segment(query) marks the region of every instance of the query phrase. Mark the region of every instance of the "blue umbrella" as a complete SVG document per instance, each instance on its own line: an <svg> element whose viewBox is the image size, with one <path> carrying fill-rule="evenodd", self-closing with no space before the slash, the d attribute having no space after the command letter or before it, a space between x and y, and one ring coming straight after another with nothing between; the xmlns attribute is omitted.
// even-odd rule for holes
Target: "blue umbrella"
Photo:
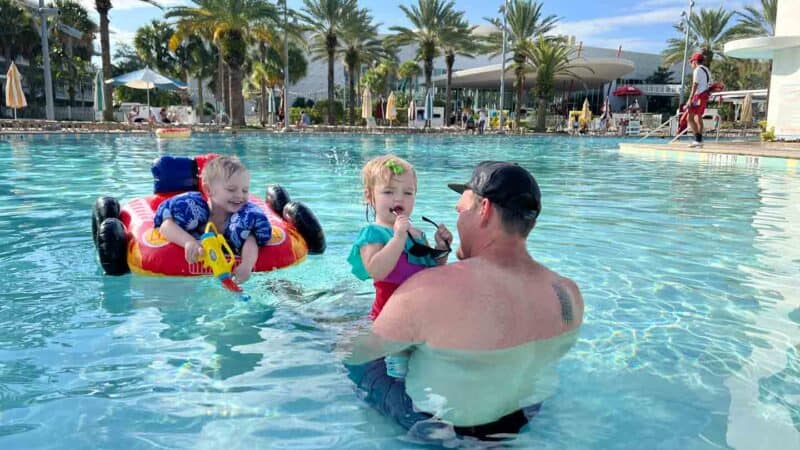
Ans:
<svg viewBox="0 0 800 450"><path fill-rule="evenodd" d="M183 83L160 74L147 67L146 68L115 77L106 81L107 84L112 84L116 86L124 86L136 89L147 89L148 119L150 116L150 108L149 91L154 88L165 89L185 89L186 85Z"/></svg>

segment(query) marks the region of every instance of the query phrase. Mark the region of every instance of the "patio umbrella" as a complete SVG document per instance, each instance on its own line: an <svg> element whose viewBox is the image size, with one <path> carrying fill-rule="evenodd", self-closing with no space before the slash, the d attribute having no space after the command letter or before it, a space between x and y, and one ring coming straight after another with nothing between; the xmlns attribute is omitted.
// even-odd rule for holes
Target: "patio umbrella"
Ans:
<svg viewBox="0 0 800 450"><path fill-rule="evenodd" d="M407 116L409 123L409 125L413 123L416 119L416 105L415 101L412 97L409 103L408 112Z"/></svg>
<svg viewBox="0 0 800 450"><path fill-rule="evenodd" d="M619 97L626 97L626 110L628 107L628 97L633 96L638 96L642 95L642 91L635 87L630 85L624 85L619 87L613 91L613 95Z"/></svg>
<svg viewBox="0 0 800 450"><path fill-rule="evenodd" d="M425 100L424 117L426 121L430 121L432 119L433 111L433 92L430 88L427 92Z"/></svg>
<svg viewBox="0 0 800 450"><path fill-rule="evenodd" d="M174 89L184 89L187 87L183 83L160 74L147 67L133 72L132 72L107 80L106 83L117 86L121 85L135 89L142 89L147 90L148 120L150 117L150 99L149 95L150 89L156 88L173 90Z"/></svg>
<svg viewBox="0 0 800 450"><path fill-rule="evenodd" d="M371 93L368 87L364 89L362 96L362 111L361 118L368 119L372 117L372 105Z"/></svg>
<svg viewBox="0 0 800 450"><path fill-rule="evenodd" d="M745 97L741 109L740 116L740 120L743 124L748 125L752 122L753 110L752 95L748 93Z"/></svg>
<svg viewBox="0 0 800 450"><path fill-rule="evenodd" d="M12 62L7 73L5 92L5 100L6 106L14 110L14 119L16 119L16 110L27 106L26 100L21 83L21 75L13 61Z"/></svg>
<svg viewBox="0 0 800 450"><path fill-rule="evenodd" d="M588 123L591 121L592 115L592 114L588 100L588 98L586 98L583 103L581 114L581 117L587 125L588 127Z"/></svg>
<svg viewBox="0 0 800 450"><path fill-rule="evenodd" d="M396 97L394 93L395 92L391 92L387 100L386 107L386 117L390 122L396 119L397 115L396 106Z"/></svg>
<svg viewBox="0 0 800 450"><path fill-rule="evenodd" d="M105 101L104 96L103 79L102 72L98 70L94 79L93 86L93 108L95 112L99 112L104 110L104 105Z"/></svg>
<svg viewBox="0 0 800 450"><path fill-rule="evenodd" d="M611 109L609 102L609 98L605 97L603 105L601 109L602 114L601 114L600 118L602 119L606 119L607 120L612 118L612 114Z"/></svg>

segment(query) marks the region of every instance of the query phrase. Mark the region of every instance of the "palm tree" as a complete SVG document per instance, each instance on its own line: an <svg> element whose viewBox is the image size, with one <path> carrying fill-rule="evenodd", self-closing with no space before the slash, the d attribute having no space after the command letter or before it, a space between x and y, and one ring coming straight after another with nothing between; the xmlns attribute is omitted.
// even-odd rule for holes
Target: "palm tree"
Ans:
<svg viewBox="0 0 800 450"><path fill-rule="evenodd" d="M283 86L284 80L284 58L282 52L277 50L275 46L269 46L262 42L250 53L249 62L251 76L247 81L248 87L258 89L261 98L260 111L260 121L263 125L267 123L268 100L269 98L267 90L279 86ZM289 82L294 83L306 76L308 64L303 50L291 41L288 51L288 58ZM273 122L271 116L269 122Z"/></svg>
<svg viewBox="0 0 800 450"><path fill-rule="evenodd" d="M312 33L311 51L315 59L327 58L327 80L328 114L327 121L329 125L335 124L334 107L334 63L336 54L340 47L339 38L348 20L352 18L352 13L358 9L357 0L303 0L304 5L303 12L303 19L311 29Z"/></svg>
<svg viewBox="0 0 800 450"><path fill-rule="evenodd" d="M31 59L42 51L39 45L39 37L32 18L29 13L20 7L15 1L5 0L0 0L0 34L0 52L8 65L19 56L21 56Z"/></svg>
<svg viewBox="0 0 800 450"><path fill-rule="evenodd" d="M182 71L175 54L169 47L170 40L175 30L167 23L157 20L152 20L150 23L137 29L134 38L134 47L142 60L146 65L159 72L165 73L170 76L177 76Z"/></svg>
<svg viewBox="0 0 800 450"><path fill-rule="evenodd" d="M111 60L109 36L109 13L113 6L111 0L95 0L95 8L99 15L101 51L101 56L103 76L106 80L112 78ZM113 121L113 102L107 100L103 114L103 120L108 121ZM104 95L106 99L112 99L112 86L108 84L104 84ZM160 4L155 0L140 0L157 7L161 8Z"/></svg>
<svg viewBox="0 0 800 450"><path fill-rule="evenodd" d="M403 5L399 6L412 24L413 28L394 26L389 29L398 33L388 38L390 43L397 46L417 44L417 50L416 60L423 62L423 68L426 91L430 91L433 68L433 61L435 57L440 55L442 41L448 28L455 20L452 16L459 16L463 14L454 10L454 2L449 0L418 0L418 5L407 6ZM426 119L426 127L430 126L430 121Z"/></svg>
<svg viewBox="0 0 800 450"><path fill-rule="evenodd" d="M507 51L511 53L509 60L513 62L511 67L515 74L516 97L515 114L515 129L519 129L521 108L524 94L525 73L531 68L527 63L527 57L533 44L533 39L538 39L555 28L558 18L554 15L544 16L541 10L544 4L529 0L514 0L509 3L509 7L506 16ZM501 54L503 42L503 21L499 18L484 18L500 30L490 34L488 38L489 44L494 50L493 57Z"/></svg>
<svg viewBox="0 0 800 450"><path fill-rule="evenodd" d="M177 18L177 40L192 34L206 34L212 36L229 71L230 110L231 124L237 126L245 126L244 101L242 90L243 72L242 68L246 58L246 36L257 36L265 27L278 25L278 12L274 5L258 0L191 0L197 6L189 7L173 7L164 17L169 18Z"/></svg>
<svg viewBox="0 0 800 450"><path fill-rule="evenodd" d="M355 124L355 101L356 95L355 82L362 65L376 61L387 54L380 40L376 39L379 25L372 22L373 18L366 8L353 11L352 16L347 19L341 33L340 41L342 45L340 53L348 74L348 92L347 96L348 110L348 121L351 126Z"/></svg>
<svg viewBox="0 0 800 450"><path fill-rule="evenodd" d="M483 50L481 43L472 33L478 26L470 26L468 22L463 19L463 15L460 13L451 17L452 23L446 28L442 42L443 52L445 56L446 72L446 99L444 111L445 123L449 124L449 120L451 113L450 109L452 106L452 94L451 90L453 67L456 55L473 58L476 53Z"/></svg>
<svg viewBox="0 0 800 450"><path fill-rule="evenodd" d="M710 68L715 54L721 53L722 45L733 37L732 28L727 27L734 13L734 11L725 11L721 6L718 10L702 8L698 14L692 14L689 20L689 48L698 49L704 56L704 65ZM666 64L678 63L683 60L684 48L684 39L685 25L682 23L673 27L682 34L680 38L672 38L667 41L667 49L662 53Z"/></svg>
<svg viewBox="0 0 800 450"><path fill-rule="evenodd" d="M66 85L69 98L69 106L73 105L78 88L86 81L93 52L93 40L98 27L89 17L88 11L80 4L72 0L56 0L51 6L58 8L60 15L58 19L60 23L71 27L81 32L83 36L78 40L68 35L59 26L53 29L53 38L51 42L51 51L53 58L53 65L55 72L55 79ZM69 112L71 119L71 108Z"/></svg>
<svg viewBox="0 0 800 450"><path fill-rule="evenodd" d="M573 54L572 48L561 39L547 39L541 36L536 42L531 44L525 49L527 57L535 68L536 74L536 83L533 92L538 101L536 131L545 131L545 123L548 99L553 95L555 88L555 77L559 75L567 75L577 78L581 78L572 71L576 67L572 64Z"/></svg>
<svg viewBox="0 0 800 450"><path fill-rule="evenodd" d="M746 13L736 11L736 15L740 17L740 21L730 32L738 37L751 37L774 36L777 16L777 0L761 0L761 9L751 6L744 6Z"/></svg>
<svg viewBox="0 0 800 450"><path fill-rule="evenodd" d="M399 65L398 72L398 76L402 79L407 81L406 86L409 91L413 92L413 80L421 74L421 69L418 64L414 61L406 61Z"/></svg>

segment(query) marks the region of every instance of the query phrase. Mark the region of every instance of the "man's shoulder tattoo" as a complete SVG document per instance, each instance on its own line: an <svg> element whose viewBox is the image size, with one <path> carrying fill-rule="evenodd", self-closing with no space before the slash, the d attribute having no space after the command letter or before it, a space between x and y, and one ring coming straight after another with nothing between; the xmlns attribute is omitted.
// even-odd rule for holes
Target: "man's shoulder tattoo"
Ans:
<svg viewBox="0 0 800 450"><path fill-rule="evenodd" d="M572 297L568 290L562 285L558 283L555 283L552 285L557 295L557 297L561 306L561 311L562 321L567 324L571 323L574 320L572 302Z"/></svg>

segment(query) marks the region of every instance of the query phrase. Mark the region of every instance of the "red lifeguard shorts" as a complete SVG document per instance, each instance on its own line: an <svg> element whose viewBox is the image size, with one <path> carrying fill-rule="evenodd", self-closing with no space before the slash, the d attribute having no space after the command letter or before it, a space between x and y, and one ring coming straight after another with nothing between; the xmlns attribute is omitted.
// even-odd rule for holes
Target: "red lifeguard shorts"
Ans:
<svg viewBox="0 0 800 450"><path fill-rule="evenodd" d="M695 115L701 116L704 114L710 94L709 90L698 94L694 95L689 108L689 112Z"/></svg>

